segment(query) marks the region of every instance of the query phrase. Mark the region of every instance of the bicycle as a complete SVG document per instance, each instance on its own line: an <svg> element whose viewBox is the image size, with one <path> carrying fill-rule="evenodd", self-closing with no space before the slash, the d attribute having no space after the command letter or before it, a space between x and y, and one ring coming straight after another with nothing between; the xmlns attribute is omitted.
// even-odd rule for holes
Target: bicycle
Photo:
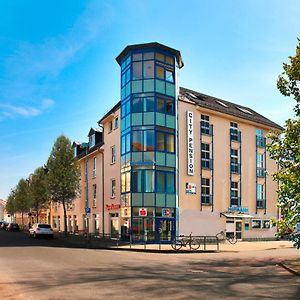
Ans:
<svg viewBox="0 0 300 300"><path fill-rule="evenodd" d="M226 232L226 230L224 230L216 234L216 238L220 241L224 241L226 240L231 244L235 244L237 241L235 234L232 233L227 235Z"/></svg>
<svg viewBox="0 0 300 300"><path fill-rule="evenodd" d="M197 250L200 246L200 242L199 240L192 237L192 233L188 236L180 235L178 240L176 237L172 242L171 246L174 250L178 251L179 250L183 247L185 247L189 246L190 250Z"/></svg>

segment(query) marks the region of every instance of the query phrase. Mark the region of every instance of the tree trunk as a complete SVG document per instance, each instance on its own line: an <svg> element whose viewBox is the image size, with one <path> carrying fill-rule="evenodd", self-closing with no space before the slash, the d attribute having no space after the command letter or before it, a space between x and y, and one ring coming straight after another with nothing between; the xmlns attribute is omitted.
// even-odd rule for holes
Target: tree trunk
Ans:
<svg viewBox="0 0 300 300"><path fill-rule="evenodd" d="M64 218L64 233L66 237L67 235L67 221L66 210L65 201L63 201L62 204L63 204Z"/></svg>
<svg viewBox="0 0 300 300"><path fill-rule="evenodd" d="M38 223L38 220L39 210L37 205L36 210L36 223Z"/></svg>

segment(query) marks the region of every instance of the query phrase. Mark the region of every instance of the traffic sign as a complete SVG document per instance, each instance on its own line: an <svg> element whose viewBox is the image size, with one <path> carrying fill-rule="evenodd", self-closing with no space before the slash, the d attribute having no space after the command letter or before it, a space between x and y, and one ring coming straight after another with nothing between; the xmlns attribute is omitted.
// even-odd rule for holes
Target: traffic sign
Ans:
<svg viewBox="0 0 300 300"><path fill-rule="evenodd" d="M147 215L147 208L140 208L139 211L139 216L143 216L146 217Z"/></svg>
<svg viewBox="0 0 300 300"><path fill-rule="evenodd" d="M162 210L162 216L165 217L169 217L170 215L170 209L164 208Z"/></svg>
<svg viewBox="0 0 300 300"><path fill-rule="evenodd" d="M87 207L85 209L85 213L87 214L91 213L91 208Z"/></svg>

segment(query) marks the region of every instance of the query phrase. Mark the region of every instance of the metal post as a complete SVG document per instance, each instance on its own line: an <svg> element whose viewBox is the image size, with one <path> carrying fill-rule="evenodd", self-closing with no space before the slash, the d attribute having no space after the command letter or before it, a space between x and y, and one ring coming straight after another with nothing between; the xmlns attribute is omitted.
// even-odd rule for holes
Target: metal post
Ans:
<svg viewBox="0 0 300 300"><path fill-rule="evenodd" d="M206 236L204 236L204 251L206 251Z"/></svg>

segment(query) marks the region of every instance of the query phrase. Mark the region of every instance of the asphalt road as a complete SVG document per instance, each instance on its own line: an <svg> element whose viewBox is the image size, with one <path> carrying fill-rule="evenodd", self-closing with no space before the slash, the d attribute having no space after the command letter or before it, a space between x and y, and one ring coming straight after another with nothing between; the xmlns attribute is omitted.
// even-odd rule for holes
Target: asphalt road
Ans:
<svg viewBox="0 0 300 300"><path fill-rule="evenodd" d="M30 239L22 233L13 233L0 231L0 299L129 299L259 299L300 299L300 277L290 273L276 264L286 259L299 258L300 254L299 250L293 249L271 249L267 251L254 251L214 253L174 254L144 253L124 251L102 250L67 248L61 240L56 239L52 240Z"/></svg>

